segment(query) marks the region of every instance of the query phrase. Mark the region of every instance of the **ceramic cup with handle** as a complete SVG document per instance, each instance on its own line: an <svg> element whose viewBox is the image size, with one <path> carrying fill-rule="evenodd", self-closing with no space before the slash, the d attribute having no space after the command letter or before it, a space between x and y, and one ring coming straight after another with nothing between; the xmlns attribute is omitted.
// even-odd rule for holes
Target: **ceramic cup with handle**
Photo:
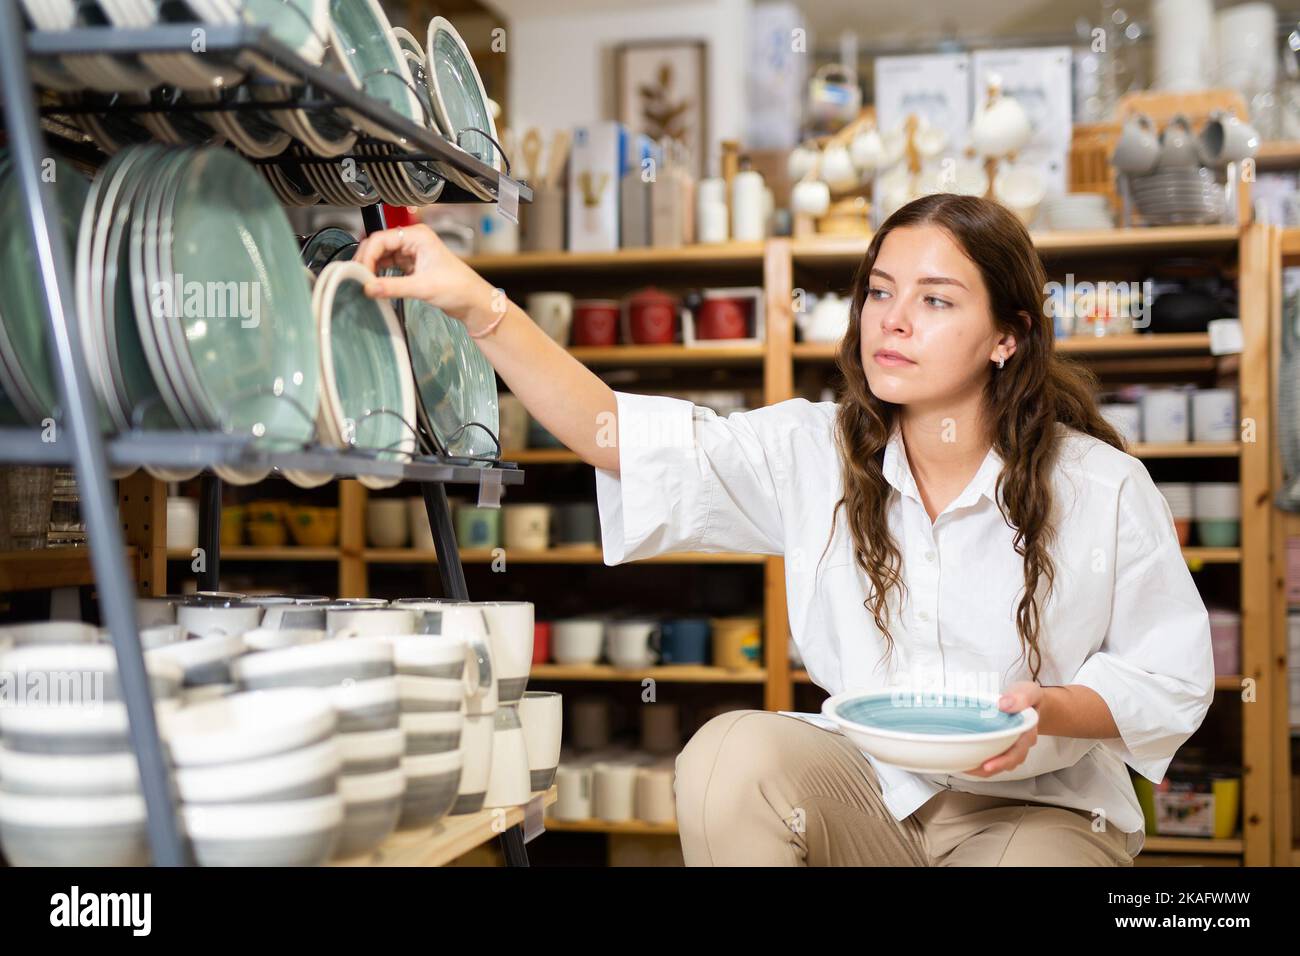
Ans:
<svg viewBox="0 0 1300 956"><path fill-rule="evenodd" d="M573 821L587 820L592 817L592 805L593 793L592 788L593 768L587 763L565 763L558 766L556 773L557 799L550 809L550 813L556 820Z"/></svg>
<svg viewBox="0 0 1300 956"><path fill-rule="evenodd" d="M507 548L534 551L543 551L549 547L551 506L544 504L508 504L504 506L505 544Z"/></svg>
<svg viewBox="0 0 1300 956"><path fill-rule="evenodd" d="M553 291L551 292L539 292L528 295L526 299L526 311L538 326L553 340L561 346L568 346L573 319L574 299L570 293Z"/></svg>
<svg viewBox="0 0 1300 956"><path fill-rule="evenodd" d="M399 601L397 605L415 615L414 633L444 635L459 638L468 646L473 659L467 663L467 674L471 668L477 668L478 678L477 690L466 697L466 714L491 714L498 707L498 675L495 671L493 648L489 635L487 619L481 606L469 601L412 598Z"/></svg>
<svg viewBox="0 0 1300 956"><path fill-rule="evenodd" d="M670 763L638 767L636 774L634 805L634 812L637 819L647 823L660 824L669 824L675 820L674 768Z"/></svg>
<svg viewBox="0 0 1300 956"><path fill-rule="evenodd" d="M1184 114L1178 114L1169 121L1161 135L1159 158L1157 166L1159 170L1181 169L1199 165L1200 159L1198 144L1192 130L1190 121Z"/></svg>
<svg viewBox="0 0 1300 956"><path fill-rule="evenodd" d="M1146 442L1159 443L1186 443L1190 435L1187 393L1180 389L1152 389L1145 392L1141 398L1143 437Z"/></svg>
<svg viewBox="0 0 1300 956"><path fill-rule="evenodd" d="M753 669L761 666L761 621L758 617L711 618L711 627L713 638L713 661L716 666L735 669Z"/></svg>
<svg viewBox="0 0 1300 956"><path fill-rule="evenodd" d="M576 618L553 621L552 636L553 657L556 663L572 665L593 664L600 660L604 644L604 622L597 618Z"/></svg>
<svg viewBox="0 0 1300 956"><path fill-rule="evenodd" d="M374 548L399 548L405 546L409 537L408 514L409 510L406 501L400 498L372 498L366 502L366 515L367 539Z"/></svg>
<svg viewBox="0 0 1300 956"><path fill-rule="evenodd" d="M608 822L627 822L635 817L635 792L638 767L635 763L616 761L600 761L593 765L593 816Z"/></svg>
<svg viewBox="0 0 1300 956"><path fill-rule="evenodd" d="M1111 161L1118 171L1134 175L1140 175L1152 172L1160 158L1160 144L1154 123L1148 115L1138 113L1132 116L1126 121L1112 154Z"/></svg>
<svg viewBox="0 0 1300 956"><path fill-rule="evenodd" d="M708 660L709 645L711 636L709 621L703 618L682 618L664 621L661 627L660 651L663 664L706 664Z"/></svg>
<svg viewBox="0 0 1300 956"><path fill-rule="evenodd" d="M499 704L504 705L517 703L525 691L532 662L535 618L533 603L520 601L476 602L486 620L494 671L497 679Z"/></svg>
<svg viewBox="0 0 1300 956"><path fill-rule="evenodd" d="M184 632L194 636L203 637L220 635L229 636L240 635L259 626L263 613L263 607L240 601L210 599L190 599L177 608L177 623Z"/></svg>
<svg viewBox="0 0 1300 956"><path fill-rule="evenodd" d="M517 705L499 706L494 715L494 726L491 771L483 803L484 808L494 808L516 806L526 803L531 795L529 763L525 737Z"/></svg>
<svg viewBox="0 0 1300 956"><path fill-rule="evenodd" d="M415 619L410 610L402 608L346 608L329 607L326 612L326 628L332 637L343 638L366 636L389 636L415 633Z"/></svg>
<svg viewBox="0 0 1300 956"><path fill-rule="evenodd" d="M606 651L610 661L615 667L632 668L652 667L658 660L661 636L659 623L654 620L626 620L612 622L607 626L605 638Z"/></svg>
<svg viewBox="0 0 1300 956"><path fill-rule="evenodd" d="M504 450L526 449L529 415L523 403L514 395L500 395L498 401L500 432L499 439Z"/></svg>
<svg viewBox="0 0 1300 956"><path fill-rule="evenodd" d="M1238 440L1238 426L1236 408L1236 394L1234 389L1202 389L1192 393L1192 420L1193 440L1197 442L1228 442Z"/></svg>
<svg viewBox="0 0 1300 956"><path fill-rule="evenodd" d="M532 791L548 790L553 783L559 761L562 736L562 695L554 691L526 691L519 703L519 713L525 736Z"/></svg>
<svg viewBox="0 0 1300 956"><path fill-rule="evenodd" d="M1261 138L1256 129L1229 112L1215 111L1207 122L1198 139L1198 147L1201 161L1210 166L1224 166L1231 162L1238 162L1256 155L1260 146Z"/></svg>

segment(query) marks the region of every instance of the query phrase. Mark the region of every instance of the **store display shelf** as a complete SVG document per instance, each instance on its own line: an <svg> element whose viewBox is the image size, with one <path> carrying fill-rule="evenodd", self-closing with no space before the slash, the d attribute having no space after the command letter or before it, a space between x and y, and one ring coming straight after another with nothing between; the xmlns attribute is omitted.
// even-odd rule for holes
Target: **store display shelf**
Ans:
<svg viewBox="0 0 1300 956"><path fill-rule="evenodd" d="M1240 231L1237 225L1202 225L1117 228L1113 229L1039 232L1030 235L1039 253L1053 255L1076 254L1106 255L1146 251L1157 253L1174 250L1229 251L1238 243ZM791 249L795 266L831 266L856 265L867 252L871 238L865 237L813 237L795 240Z"/></svg>
<svg viewBox="0 0 1300 956"><path fill-rule="evenodd" d="M603 553L599 547L573 546L539 550L480 548L465 548L460 551L462 564L490 563L503 556L507 562L525 564L604 564ZM634 562L638 564L657 563L686 564L762 564L766 556L755 554L733 553L683 552L662 555ZM410 548L368 548L362 554L367 563L405 564L437 563L436 551Z"/></svg>
<svg viewBox="0 0 1300 956"><path fill-rule="evenodd" d="M1182 548L1183 556L1188 563L1195 571L1198 564L1238 564L1241 560L1241 549L1237 547L1213 547L1190 546Z"/></svg>
<svg viewBox="0 0 1300 956"><path fill-rule="evenodd" d="M765 352L763 345L737 345L731 346L674 344L670 345L619 345L606 347L574 346L568 350L575 357L588 366L676 366L761 365Z"/></svg>
<svg viewBox="0 0 1300 956"><path fill-rule="evenodd" d="M1160 836L1147 835L1142 853L1176 853L1199 854L1239 855L1243 852L1243 840L1239 838L1218 839L1198 837Z"/></svg>
<svg viewBox="0 0 1300 956"><path fill-rule="evenodd" d="M1259 150L1254 158L1256 170L1283 170L1300 168L1300 141L1288 140L1280 141L1266 141L1260 144Z"/></svg>
<svg viewBox="0 0 1300 956"><path fill-rule="evenodd" d="M1291 260L1300 255L1300 228L1290 227L1281 230L1281 253L1284 259ZM1293 262L1288 261L1287 265L1293 265Z"/></svg>
<svg viewBox="0 0 1300 956"><path fill-rule="evenodd" d="M1235 458L1241 454L1241 442L1200 442L1178 443L1143 443L1134 443L1129 448L1129 453L1138 459L1219 458Z"/></svg>
<svg viewBox="0 0 1300 956"><path fill-rule="evenodd" d="M535 794L527 805L495 809L484 809L476 813L445 817L431 829L419 829L396 832L376 850L354 858L335 862L334 866L431 867L444 866L483 844L499 836L509 828L525 823L526 817L539 815L556 801L559 790L553 785L549 790Z"/></svg>
<svg viewBox="0 0 1300 956"><path fill-rule="evenodd" d="M0 552L0 592L13 592L88 585L95 583L88 547L69 547ZM134 570L138 558L136 548L129 546L125 548L126 565Z"/></svg>
<svg viewBox="0 0 1300 956"><path fill-rule="evenodd" d="M497 197L501 179L509 178L432 130L413 123L382 102L353 87L344 76L308 62L272 36L268 27L249 24L203 25L205 54L227 56L245 68L257 80L281 83L287 73L311 88L306 101L326 98L330 104L353 111L389 133L391 141L403 143L408 153L420 156L463 177L470 177ZM27 35L28 54L33 58L73 57L83 55L193 52L193 24L168 24L147 28L85 27L58 32L34 31ZM439 202L478 202L477 198L448 182ZM136 111L152 108L126 104L110 108L95 103L95 112ZM300 98L282 104L259 101L250 108L263 111L274 106L298 106L305 100ZM527 185L518 184L520 202L532 202L532 191ZM47 113L66 114L77 108L58 105L46 108ZM229 102L221 108L237 106Z"/></svg>
<svg viewBox="0 0 1300 956"><path fill-rule="evenodd" d="M1056 339L1056 348L1059 353L1115 356L1184 353L1208 353L1210 343L1208 333L1171 333L1167 334L1123 334L1103 337L1077 336ZM815 362L834 362L839 342L798 342L793 345L793 356L796 361Z"/></svg>
<svg viewBox="0 0 1300 956"><path fill-rule="evenodd" d="M528 449L504 450L501 455L502 460L520 464L557 464L582 463L581 459L576 453L564 448L534 448Z"/></svg>
<svg viewBox="0 0 1300 956"><path fill-rule="evenodd" d="M647 679L679 683L717 683L760 684L766 681L766 671L761 669L738 670L706 665L665 665L643 668L627 668L604 664L570 665L545 663L532 665L529 679L563 681L641 681Z"/></svg>
<svg viewBox="0 0 1300 956"><path fill-rule="evenodd" d="M350 477L363 476L425 482L477 484L489 479L508 485L522 484L525 473L505 462L493 467L483 463L475 465L464 459L417 458L410 462L380 460L361 453L320 448L288 451L262 449L243 437L217 433L187 432L138 432L104 440L110 465L116 468L148 466L179 469L221 466L237 470L255 471L275 468ZM66 440L44 441L40 428L4 428L0 430L0 461L44 465L60 465L73 463L72 443Z"/></svg>
<svg viewBox="0 0 1300 956"><path fill-rule="evenodd" d="M1215 687L1216 691L1241 691L1245 676L1237 674L1218 674L1215 679Z"/></svg>
<svg viewBox="0 0 1300 956"><path fill-rule="evenodd" d="M467 257L467 261L477 272L492 274L523 274L653 267L730 266L760 268L764 259L765 243L759 241L692 245L670 248L626 248L605 252L571 252L561 251L523 252L512 254L484 254Z"/></svg>
<svg viewBox="0 0 1300 956"><path fill-rule="evenodd" d="M619 821L607 821L596 818L581 820L559 820L548 816L546 820L546 830L553 832L600 833L612 835L659 836L677 837L679 833L676 821L668 823L652 823L639 820Z"/></svg>
<svg viewBox="0 0 1300 956"><path fill-rule="evenodd" d="M275 547L241 546L230 546L222 545L221 561L264 562L324 561L338 560L341 555L341 548L330 546L319 547L290 545ZM190 550L183 549L169 549L167 553L168 560L191 560L193 556Z"/></svg>

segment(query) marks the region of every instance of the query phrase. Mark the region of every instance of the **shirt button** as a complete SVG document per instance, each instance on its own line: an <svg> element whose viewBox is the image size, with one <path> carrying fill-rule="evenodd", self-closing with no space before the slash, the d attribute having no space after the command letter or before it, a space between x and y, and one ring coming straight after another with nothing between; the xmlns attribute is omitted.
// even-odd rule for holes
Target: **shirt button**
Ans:
<svg viewBox="0 0 1300 956"><path fill-rule="evenodd" d="M924 556L927 561L932 562L936 559L936 553L932 550L925 552Z"/></svg>

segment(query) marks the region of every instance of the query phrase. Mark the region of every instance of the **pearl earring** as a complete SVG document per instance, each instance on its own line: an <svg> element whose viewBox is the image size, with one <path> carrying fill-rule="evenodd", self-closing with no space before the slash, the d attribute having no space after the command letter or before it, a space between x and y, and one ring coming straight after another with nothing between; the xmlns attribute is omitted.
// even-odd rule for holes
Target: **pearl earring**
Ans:
<svg viewBox="0 0 1300 956"><path fill-rule="evenodd" d="M1005 361L1004 357L999 357L997 364L998 369L1002 369L1004 367Z"/></svg>

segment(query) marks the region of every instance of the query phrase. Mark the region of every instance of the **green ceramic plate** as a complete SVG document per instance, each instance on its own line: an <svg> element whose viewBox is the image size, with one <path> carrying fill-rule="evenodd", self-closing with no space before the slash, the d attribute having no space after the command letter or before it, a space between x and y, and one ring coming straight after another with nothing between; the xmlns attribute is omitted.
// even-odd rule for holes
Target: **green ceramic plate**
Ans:
<svg viewBox="0 0 1300 956"><path fill-rule="evenodd" d="M404 460L415 450L416 399L409 358L398 321L388 303L371 299L364 294L364 285L373 275L357 263L346 261L329 264L318 278L316 297L322 357L325 411L330 417L329 426L341 443L382 451L380 458Z"/></svg>
<svg viewBox="0 0 1300 956"><path fill-rule="evenodd" d="M250 164L225 149L191 150L176 180L174 196L165 197L161 210L160 272L185 290L172 313L154 321L161 348L170 347L208 422L237 434L291 444L304 443L312 437L318 389L319 351L311 309L311 297L290 223L267 183Z"/></svg>
<svg viewBox="0 0 1300 956"><path fill-rule="evenodd" d="M256 24L268 26L276 39L288 46L302 57L317 65L321 62L329 26L329 0L242 0L246 18Z"/></svg>
<svg viewBox="0 0 1300 956"><path fill-rule="evenodd" d="M53 353L47 338L36 257L26 226L27 217L19 180L5 169L0 171L0 220L10 225L0 236L0 268L4 271L0 285L0 347L15 393L7 397L20 409L27 404L28 424L39 425L43 418L54 416L59 406L58 384L54 374ZM50 169L54 177L53 187L70 262L77 245L78 228L90 187L88 181L68 165L56 162Z"/></svg>
<svg viewBox="0 0 1300 956"><path fill-rule="evenodd" d="M482 428L468 427L456 434L468 422L478 422L491 430L492 435L499 435L498 399L495 372L462 324L423 300L408 299L403 301L404 320L414 374L423 412L430 429L452 456L496 456L498 446Z"/></svg>
<svg viewBox="0 0 1300 956"><path fill-rule="evenodd" d="M392 33L388 19L376 0L330 0L330 10L337 46L349 74L359 81L366 93L385 104L418 126L426 124L405 59ZM359 121L376 135L393 139L385 130L358 117Z"/></svg>
<svg viewBox="0 0 1300 956"><path fill-rule="evenodd" d="M495 146L479 133L462 132L471 129L485 130L494 139L499 140L485 90L481 78L465 44L450 22L441 17L434 17L429 26L426 50L429 67L428 79L434 114L444 136L495 169L502 169L502 158ZM470 177L449 177L456 181L462 178L481 199L492 199L492 194Z"/></svg>

